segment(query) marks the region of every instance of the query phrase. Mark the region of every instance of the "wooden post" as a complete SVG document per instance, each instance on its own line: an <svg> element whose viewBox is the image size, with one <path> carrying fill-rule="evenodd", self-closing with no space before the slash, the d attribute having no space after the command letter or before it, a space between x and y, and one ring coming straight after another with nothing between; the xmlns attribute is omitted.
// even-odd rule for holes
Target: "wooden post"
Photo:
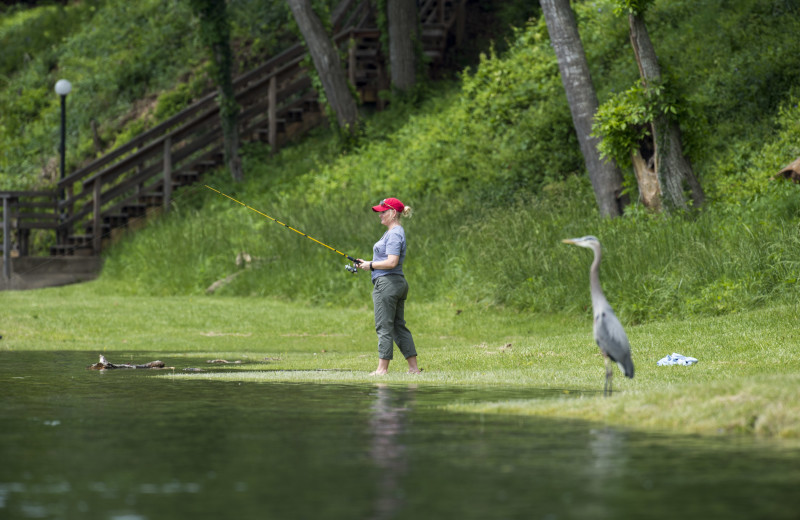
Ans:
<svg viewBox="0 0 800 520"><path fill-rule="evenodd" d="M445 23L445 0L439 0L438 3L438 23L444 25Z"/></svg>
<svg viewBox="0 0 800 520"><path fill-rule="evenodd" d="M29 256L30 229L18 229L17 234L17 244L19 256Z"/></svg>
<svg viewBox="0 0 800 520"><path fill-rule="evenodd" d="M66 214L67 218L71 218L74 213L74 183L70 183L67 188L67 194L69 203L66 208Z"/></svg>
<svg viewBox="0 0 800 520"><path fill-rule="evenodd" d="M68 217L66 210L65 188L60 188L60 196L54 196L53 200L54 206L54 211L57 218L57 227L55 232L56 240L56 244L63 245L67 243L67 237L69 233L64 224L65 221Z"/></svg>
<svg viewBox="0 0 800 520"><path fill-rule="evenodd" d="M465 34L465 20L466 16L465 7L466 0L460 0L458 4L456 16L457 16L456 23L456 46L460 48L463 42Z"/></svg>
<svg viewBox="0 0 800 520"><path fill-rule="evenodd" d="M9 197L8 195L3 195L3 275L5 280L9 282L11 277L10 262L10 222Z"/></svg>
<svg viewBox="0 0 800 520"><path fill-rule="evenodd" d="M172 190L172 170L171 145L171 136L167 136L164 141L163 150L163 209L166 214L169 210Z"/></svg>
<svg viewBox="0 0 800 520"><path fill-rule="evenodd" d="M93 252L96 256L100 254L102 243L102 229L101 206L101 178L99 177L95 179L93 193L93 234L92 238L93 246Z"/></svg>
<svg viewBox="0 0 800 520"><path fill-rule="evenodd" d="M277 106L277 78L274 74L270 79L268 90L268 142L272 153L274 154L277 150Z"/></svg>
<svg viewBox="0 0 800 520"><path fill-rule="evenodd" d="M356 66L357 62L356 51L356 41L351 31L351 35L348 41L348 73L350 84L354 87L356 87Z"/></svg>

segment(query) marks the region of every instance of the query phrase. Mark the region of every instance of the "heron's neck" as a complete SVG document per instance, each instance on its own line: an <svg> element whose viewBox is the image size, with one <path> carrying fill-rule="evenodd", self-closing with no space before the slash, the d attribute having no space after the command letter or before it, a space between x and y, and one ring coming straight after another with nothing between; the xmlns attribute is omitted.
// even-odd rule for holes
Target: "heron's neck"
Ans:
<svg viewBox="0 0 800 520"><path fill-rule="evenodd" d="M592 248L594 252L594 259L590 269L590 288L593 307L597 307L601 303L606 302L606 300L600 285L599 276L599 267L602 254L600 248Z"/></svg>

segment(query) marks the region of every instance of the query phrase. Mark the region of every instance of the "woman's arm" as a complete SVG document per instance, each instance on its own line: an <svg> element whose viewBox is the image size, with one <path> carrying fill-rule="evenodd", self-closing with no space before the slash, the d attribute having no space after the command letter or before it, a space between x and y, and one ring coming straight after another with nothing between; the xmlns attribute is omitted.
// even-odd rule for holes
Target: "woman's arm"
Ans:
<svg viewBox="0 0 800 520"><path fill-rule="evenodd" d="M376 269L387 270L395 268L399 263L399 255L388 255L387 259L384 260L371 262L360 259L361 263L357 266L366 271L370 271L370 264L372 264L372 269Z"/></svg>

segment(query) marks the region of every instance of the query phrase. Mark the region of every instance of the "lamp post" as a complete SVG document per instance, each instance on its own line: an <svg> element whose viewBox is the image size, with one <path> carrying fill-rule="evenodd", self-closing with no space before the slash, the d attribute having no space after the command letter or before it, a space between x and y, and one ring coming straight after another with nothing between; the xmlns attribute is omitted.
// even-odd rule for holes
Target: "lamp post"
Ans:
<svg viewBox="0 0 800 520"><path fill-rule="evenodd" d="M65 79L59 79L55 85L55 92L61 97L61 128L60 151L60 180L65 179L65 164L66 142L66 97L71 91L71 83ZM59 201L63 202L65 198L64 188L62 186L59 193ZM59 212L60 220L63 221L64 217L63 209Z"/></svg>
<svg viewBox="0 0 800 520"><path fill-rule="evenodd" d="M60 79L55 85L55 91L61 98L61 140L60 144L61 164L60 178L63 180L65 175L65 138L66 130L66 97L71 91L71 83L65 79Z"/></svg>

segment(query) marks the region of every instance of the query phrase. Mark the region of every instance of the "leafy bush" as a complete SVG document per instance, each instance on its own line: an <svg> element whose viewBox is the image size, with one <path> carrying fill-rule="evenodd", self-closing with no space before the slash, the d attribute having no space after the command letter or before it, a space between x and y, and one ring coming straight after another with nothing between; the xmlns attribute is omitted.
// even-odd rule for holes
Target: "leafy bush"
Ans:
<svg viewBox="0 0 800 520"><path fill-rule="evenodd" d="M58 44L85 21L96 8L97 2L84 2L73 6L48 5L37 9L24 10L14 9L0 18L0 47L3 51L0 55L0 77L7 78L41 55L47 53L54 46Z"/></svg>
<svg viewBox="0 0 800 520"><path fill-rule="evenodd" d="M627 91L614 95L599 107L594 117L594 121L592 135L601 139L598 148L603 158L608 160L612 159L621 167L631 167L631 152L637 148L642 139L650 135L650 125L661 115L677 120L681 103L671 95L666 83L656 84L652 82L646 88L641 80Z"/></svg>

